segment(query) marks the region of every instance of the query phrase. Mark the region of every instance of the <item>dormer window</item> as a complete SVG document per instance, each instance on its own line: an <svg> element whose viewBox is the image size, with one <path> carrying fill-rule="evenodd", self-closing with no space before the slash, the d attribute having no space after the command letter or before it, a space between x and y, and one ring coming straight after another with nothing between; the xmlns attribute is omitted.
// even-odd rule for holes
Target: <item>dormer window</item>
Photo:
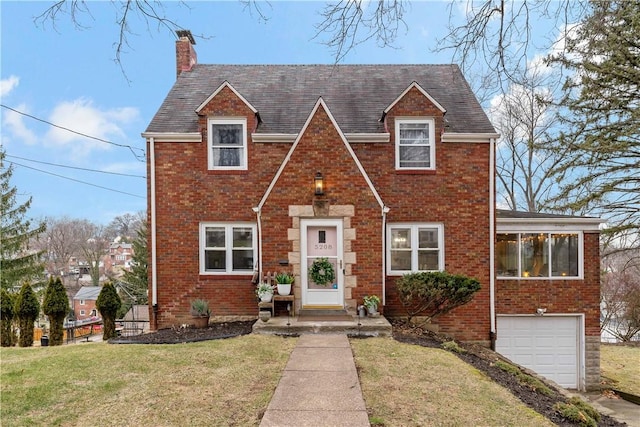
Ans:
<svg viewBox="0 0 640 427"><path fill-rule="evenodd" d="M213 118L208 120L208 142L209 146L208 155L208 168L211 170L247 170L247 152L246 119Z"/></svg>
<svg viewBox="0 0 640 427"><path fill-rule="evenodd" d="M415 118L409 119L397 119L395 127L396 151L396 169L415 169L424 170L435 169L435 123L433 119Z"/></svg>

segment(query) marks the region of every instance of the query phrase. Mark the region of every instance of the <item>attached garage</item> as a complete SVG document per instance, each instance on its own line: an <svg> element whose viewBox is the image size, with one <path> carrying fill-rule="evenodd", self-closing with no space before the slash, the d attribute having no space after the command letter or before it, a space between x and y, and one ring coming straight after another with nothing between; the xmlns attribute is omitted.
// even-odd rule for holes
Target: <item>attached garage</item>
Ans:
<svg viewBox="0 0 640 427"><path fill-rule="evenodd" d="M497 315L497 334L496 351L515 363L530 369L542 376L555 382L562 387L573 389L582 389L584 382L584 367L583 315L545 315L541 316L521 315Z"/></svg>

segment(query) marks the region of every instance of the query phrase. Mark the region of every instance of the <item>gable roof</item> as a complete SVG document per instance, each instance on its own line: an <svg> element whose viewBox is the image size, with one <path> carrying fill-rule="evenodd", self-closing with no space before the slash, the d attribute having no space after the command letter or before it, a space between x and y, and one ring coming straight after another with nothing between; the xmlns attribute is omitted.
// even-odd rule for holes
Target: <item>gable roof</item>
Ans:
<svg viewBox="0 0 640 427"><path fill-rule="evenodd" d="M195 111L219 88L227 81L260 115L262 122L255 133L268 133L297 134L301 129L319 97L332 107L333 116L344 133L366 133L385 132L384 125L380 121L386 108L393 104L402 93L415 82L447 112L445 116L445 131L457 133L496 133L457 65L222 65L196 64L191 71L181 73L146 130L146 133L198 133L198 117Z"/></svg>
<svg viewBox="0 0 640 427"><path fill-rule="evenodd" d="M322 107L332 123L346 149L354 162L359 172L360 172L377 202L382 209L385 206L381 198L352 148L347 142L347 140L329 109L321 96L315 104L313 109L309 114L302 128L296 138L287 155L283 161L262 198L257 209L261 209L266 202L270 194L297 147L303 137L308 126L320 107Z"/></svg>
<svg viewBox="0 0 640 427"><path fill-rule="evenodd" d="M73 299L76 300L97 300L98 297L102 288L99 286L83 286L76 294Z"/></svg>

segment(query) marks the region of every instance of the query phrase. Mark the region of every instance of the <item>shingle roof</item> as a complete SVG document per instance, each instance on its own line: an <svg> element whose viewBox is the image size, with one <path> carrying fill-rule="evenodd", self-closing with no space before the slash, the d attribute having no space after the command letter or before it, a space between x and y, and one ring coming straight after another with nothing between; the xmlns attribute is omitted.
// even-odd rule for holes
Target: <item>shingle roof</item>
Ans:
<svg viewBox="0 0 640 427"><path fill-rule="evenodd" d="M512 219L588 219L599 220L599 218L578 216L571 215L557 214L536 212L514 211L510 210L496 209L497 218Z"/></svg>
<svg viewBox="0 0 640 427"><path fill-rule="evenodd" d="M196 108L227 80L259 113L262 121L257 133L282 133L295 134L300 130L319 97L323 98L344 133L370 133L383 131L380 121L384 109L415 81L448 111L445 116L446 132L465 133L495 133L494 129L456 65L216 65L198 64L191 70L180 75L146 130L151 133L169 132L184 133L198 132Z"/></svg>

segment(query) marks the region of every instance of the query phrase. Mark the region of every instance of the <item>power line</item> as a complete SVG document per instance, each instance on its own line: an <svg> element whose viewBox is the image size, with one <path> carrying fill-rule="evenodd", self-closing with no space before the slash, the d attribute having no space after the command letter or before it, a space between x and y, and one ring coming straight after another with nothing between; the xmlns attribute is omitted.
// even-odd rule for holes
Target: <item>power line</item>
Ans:
<svg viewBox="0 0 640 427"><path fill-rule="evenodd" d="M141 196L134 194L98 185L68 177L57 174L39 169L21 164L11 161L8 162L14 165L30 169L61 178L80 183L91 186L110 191L127 195L138 198L145 199L146 197Z"/></svg>
<svg viewBox="0 0 640 427"><path fill-rule="evenodd" d="M124 148L128 148L134 156L138 161L144 162L145 151L142 149L128 145L115 143L104 139L86 134L52 123L48 121L29 114L15 109L1 103L0 106L19 114L33 119L47 124L54 127L91 139L97 140L97 141ZM136 154L135 150L139 150L142 154Z"/></svg>
<svg viewBox="0 0 640 427"><path fill-rule="evenodd" d="M110 172L92 169L77 167L70 166L52 163L40 161L35 160L12 155L6 154L6 157L14 158L28 161L41 164L71 169L86 171L106 174L113 175L129 177L133 177L146 179L145 176L129 174L113 172Z"/></svg>

